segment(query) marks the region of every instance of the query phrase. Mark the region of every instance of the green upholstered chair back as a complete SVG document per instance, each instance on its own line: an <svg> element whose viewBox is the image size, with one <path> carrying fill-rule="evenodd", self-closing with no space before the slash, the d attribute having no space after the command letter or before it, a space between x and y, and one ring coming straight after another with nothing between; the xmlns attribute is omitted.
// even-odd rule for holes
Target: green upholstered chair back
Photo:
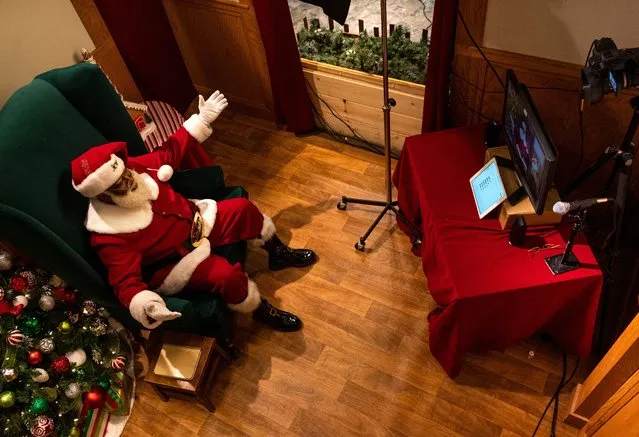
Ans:
<svg viewBox="0 0 639 437"><path fill-rule="evenodd" d="M103 266L88 245L87 233L83 226L88 200L72 189L70 172L70 161L91 147L110 141L128 141L130 155L138 155L146 152L140 136L117 95L99 67L88 63L46 72L13 94L0 111L0 216L0 238L7 239L23 251L62 276L76 279L74 286L95 292L93 297L112 305L115 301L111 293L104 293L105 287ZM77 275L78 265L83 269L83 275Z"/></svg>

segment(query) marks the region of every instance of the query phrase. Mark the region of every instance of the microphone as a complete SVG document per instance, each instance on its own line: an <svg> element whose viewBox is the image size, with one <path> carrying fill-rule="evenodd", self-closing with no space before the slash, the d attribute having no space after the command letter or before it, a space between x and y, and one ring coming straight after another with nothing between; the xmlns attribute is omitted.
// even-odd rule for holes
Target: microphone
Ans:
<svg viewBox="0 0 639 437"><path fill-rule="evenodd" d="M571 212L579 211L587 209L595 205L615 201L615 199L611 198L594 198L588 199L575 201L571 202L556 202L553 207L553 212L557 214L565 214Z"/></svg>

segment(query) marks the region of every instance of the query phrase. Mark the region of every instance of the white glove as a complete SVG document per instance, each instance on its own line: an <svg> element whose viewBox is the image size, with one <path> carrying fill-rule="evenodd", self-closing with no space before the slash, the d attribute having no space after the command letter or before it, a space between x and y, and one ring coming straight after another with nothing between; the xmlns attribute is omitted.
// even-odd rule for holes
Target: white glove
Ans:
<svg viewBox="0 0 639 437"><path fill-rule="evenodd" d="M220 114L228 105L227 99L218 91L216 91L205 101L202 95L199 95L199 112L198 116L202 122L209 126Z"/></svg>
<svg viewBox="0 0 639 437"><path fill-rule="evenodd" d="M131 301L129 308L130 312L134 319L141 323L146 329L153 329L162 324L162 322L175 319L181 316L181 313L168 310L164 301L158 294L148 290L144 290L135 295Z"/></svg>

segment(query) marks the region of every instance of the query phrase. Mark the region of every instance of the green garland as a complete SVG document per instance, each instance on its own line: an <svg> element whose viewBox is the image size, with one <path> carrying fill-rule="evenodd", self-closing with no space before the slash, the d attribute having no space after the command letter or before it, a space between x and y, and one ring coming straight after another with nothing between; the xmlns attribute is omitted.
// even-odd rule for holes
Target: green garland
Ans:
<svg viewBox="0 0 639 437"><path fill-rule="evenodd" d="M106 311L91 301L82 301L75 291L60 287L61 280L41 269L19 268L0 273L0 359L2 359L0 381L0 436L25 436L36 435L34 427L44 420L43 429L54 425L56 436L76 436L81 434L79 415L88 393L101 394L115 383L116 370L112 366L112 359L122 355L123 347L117 334L108 324ZM20 301L27 304L18 315Z"/></svg>
<svg viewBox="0 0 639 437"><path fill-rule="evenodd" d="M341 31L320 28L318 20L312 20L310 29L302 29L297 34L298 45L301 57L308 59L379 75L382 74L382 51L380 38L369 36L366 31L361 32L357 38L347 36ZM388 39L389 76L394 78L421 84L425 84L425 74L428 57L428 45L426 41L414 42L410 40L408 31L399 25Z"/></svg>

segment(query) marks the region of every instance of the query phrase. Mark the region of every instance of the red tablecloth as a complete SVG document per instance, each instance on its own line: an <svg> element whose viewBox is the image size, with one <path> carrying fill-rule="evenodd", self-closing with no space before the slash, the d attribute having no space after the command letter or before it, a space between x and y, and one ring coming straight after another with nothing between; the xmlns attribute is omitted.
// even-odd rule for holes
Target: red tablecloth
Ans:
<svg viewBox="0 0 639 437"><path fill-rule="evenodd" d="M516 248L509 245L508 231L502 231L495 212L480 221L473 199L468 179L484 164L483 130L481 126L449 130L407 138L393 178L399 192L399 207L407 217L422 230L424 236L420 251L430 293L439 306L429 314L430 350L450 377L455 377L459 373L464 352L510 347L539 331L550 333L568 353L584 356L589 355L602 283L602 274L590 249L582 238L575 244L574 252L583 265L580 269L554 277L544 262L545 257L556 254L563 250L545 250L533 256L528 248L548 244L559 244L563 249L570 229L569 224L528 229L526 248Z"/></svg>

